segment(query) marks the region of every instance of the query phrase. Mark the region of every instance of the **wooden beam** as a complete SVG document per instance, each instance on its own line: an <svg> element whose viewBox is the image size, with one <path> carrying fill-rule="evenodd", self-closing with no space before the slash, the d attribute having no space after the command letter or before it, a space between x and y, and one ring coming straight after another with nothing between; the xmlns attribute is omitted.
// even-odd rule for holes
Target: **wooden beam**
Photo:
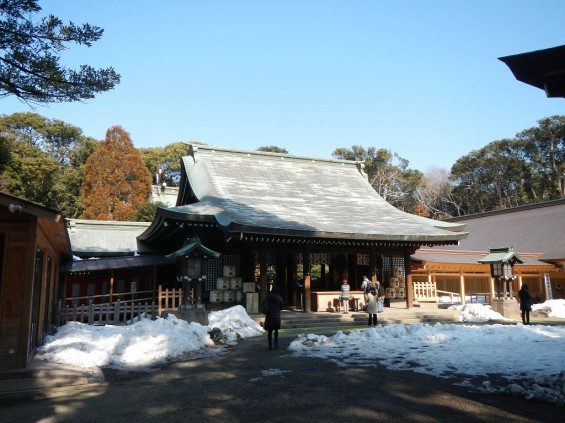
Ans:
<svg viewBox="0 0 565 423"><path fill-rule="evenodd" d="M268 265L267 260L267 252L263 248L259 252L260 277L260 305L268 293L268 280L267 269Z"/></svg>
<svg viewBox="0 0 565 423"><path fill-rule="evenodd" d="M406 307L409 309L413 307L413 299L414 295L412 282L411 267L410 268L411 260L411 256L410 252L407 248L405 251L404 258L405 279L406 289Z"/></svg>
<svg viewBox="0 0 565 423"><path fill-rule="evenodd" d="M310 265L311 267L310 258L310 251L307 247L302 250L303 258L303 266L304 288L304 312L308 313L312 312L311 305L311 284Z"/></svg>

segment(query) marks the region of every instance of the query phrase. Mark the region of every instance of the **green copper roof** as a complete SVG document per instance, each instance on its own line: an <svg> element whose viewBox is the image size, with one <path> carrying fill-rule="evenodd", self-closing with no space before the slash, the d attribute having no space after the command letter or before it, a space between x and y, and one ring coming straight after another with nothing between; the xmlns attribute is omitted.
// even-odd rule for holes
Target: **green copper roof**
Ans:
<svg viewBox="0 0 565 423"><path fill-rule="evenodd" d="M478 260L479 263L509 262L510 261L520 263L524 263L524 260L519 257L514 251L513 247L505 247L503 248L493 248L489 249L489 253L482 259Z"/></svg>

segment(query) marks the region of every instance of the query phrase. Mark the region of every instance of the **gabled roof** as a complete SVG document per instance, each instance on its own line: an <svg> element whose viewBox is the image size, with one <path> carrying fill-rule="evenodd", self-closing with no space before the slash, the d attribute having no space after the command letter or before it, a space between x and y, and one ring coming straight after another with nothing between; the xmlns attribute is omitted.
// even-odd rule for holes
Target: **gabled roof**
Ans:
<svg viewBox="0 0 565 423"><path fill-rule="evenodd" d="M170 260L185 256L191 255L192 254L197 255L199 254L207 258L212 257L216 258L220 256L220 253L214 251L204 246L201 242L198 236L194 236L194 237L187 239L184 244L181 248L165 256L165 258Z"/></svg>
<svg viewBox="0 0 565 423"><path fill-rule="evenodd" d="M524 263L524 260L517 255L512 247L503 247L499 248L491 248L486 256L477 261L480 263L493 263L500 262L505 263L509 262L516 263Z"/></svg>
<svg viewBox="0 0 565 423"><path fill-rule="evenodd" d="M400 211L381 198L370 185L359 162L339 160L325 160L273 153L224 149L215 147L190 145L188 156L182 158L181 186L176 208L159 209L150 228L138 238L143 241L155 239L160 231L166 231L166 219L204 222L216 225L228 236L241 237L254 234L325 239L370 240L401 242L428 245L456 244L467 235L462 224L442 222L424 218Z"/></svg>
<svg viewBox="0 0 565 423"><path fill-rule="evenodd" d="M559 262L565 262L565 199L551 201L455 218L449 220L453 222L465 223L469 236L458 246L446 246L441 248L441 252L435 249L431 250L419 250L413 257L417 259L448 263L459 262L462 254L466 254L474 259L478 256L484 257L487 251L493 247L510 246L525 260L526 264L537 265L546 264L539 261L554 263Z"/></svg>

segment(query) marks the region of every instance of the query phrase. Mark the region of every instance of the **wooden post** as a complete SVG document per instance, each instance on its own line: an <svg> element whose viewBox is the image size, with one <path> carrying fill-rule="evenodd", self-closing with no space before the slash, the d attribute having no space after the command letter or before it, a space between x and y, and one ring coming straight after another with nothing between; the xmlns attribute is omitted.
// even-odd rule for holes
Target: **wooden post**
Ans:
<svg viewBox="0 0 565 423"><path fill-rule="evenodd" d="M114 323L115 325L119 324L120 314L120 301L119 299L115 302L114 311Z"/></svg>
<svg viewBox="0 0 565 423"><path fill-rule="evenodd" d="M88 309L88 316L87 320L89 325L93 325L94 323L94 305L92 300L89 300Z"/></svg>
<svg viewBox="0 0 565 423"><path fill-rule="evenodd" d="M495 283L494 277L493 279L491 276L490 281L490 289L491 305L493 299L496 298Z"/></svg>
<svg viewBox="0 0 565 423"><path fill-rule="evenodd" d="M259 253L260 277L260 305L268 293L268 286L267 269L268 265L267 260L267 254L263 247Z"/></svg>
<svg viewBox="0 0 565 423"><path fill-rule="evenodd" d="M465 297L466 293L465 286L465 279L462 271L460 271L460 290L461 300L461 304L464 305L466 304Z"/></svg>
<svg viewBox="0 0 565 423"><path fill-rule="evenodd" d="M158 288L157 307L158 307L157 312L158 316L161 316L162 308L162 285L159 285Z"/></svg>
<svg viewBox="0 0 565 423"><path fill-rule="evenodd" d="M411 254L410 250L406 249L404 257L404 265L405 273L406 305L407 309L413 308L413 288L411 270Z"/></svg>
<svg viewBox="0 0 565 423"><path fill-rule="evenodd" d="M368 275L373 284L375 284L378 279L378 274L379 270L377 270L377 260L376 251L375 247L370 249L369 257L369 261L370 275ZM383 286L384 288L384 283Z"/></svg>
<svg viewBox="0 0 565 423"><path fill-rule="evenodd" d="M310 258L310 252L309 248L304 248L302 253L303 255L303 266L304 288L304 312L308 313L312 313L311 304L311 278L310 271L311 273L310 265L311 267Z"/></svg>
<svg viewBox="0 0 565 423"><path fill-rule="evenodd" d="M153 292L153 300L155 300L157 292L157 266L153 266L153 284L152 288Z"/></svg>
<svg viewBox="0 0 565 423"><path fill-rule="evenodd" d="M110 274L110 290L109 294L108 303L112 303L113 301L114 280L114 274L113 269Z"/></svg>
<svg viewBox="0 0 565 423"><path fill-rule="evenodd" d="M57 326L61 326L63 325L62 318L62 301L60 298L57 302L57 308L55 318L56 324Z"/></svg>

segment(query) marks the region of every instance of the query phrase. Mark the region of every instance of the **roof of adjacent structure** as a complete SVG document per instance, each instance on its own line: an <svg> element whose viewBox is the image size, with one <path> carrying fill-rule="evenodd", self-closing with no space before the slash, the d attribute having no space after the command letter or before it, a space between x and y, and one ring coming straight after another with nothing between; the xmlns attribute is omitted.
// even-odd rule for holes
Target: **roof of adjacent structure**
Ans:
<svg viewBox="0 0 565 423"><path fill-rule="evenodd" d="M157 215L150 228L138 238L144 242L154 237L157 232L166 230L165 221L171 219L214 223L226 233L236 236L254 234L312 238L409 242L425 245L455 244L467 235L462 224L442 222L424 218L400 211L382 199L369 183L360 162L339 160L326 160L264 152L231 150L207 146L191 146L188 156L182 158L181 186L176 207L158 210Z"/></svg>
<svg viewBox="0 0 565 423"><path fill-rule="evenodd" d="M465 223L469 236L458 246L447 246L440 249L420 250L413 257L423 260L451 263L456 262L477 262L477 256L484 256L491 248L511 247L525 260L526 264L544 264L539 261L554 262L565 261L565 199L557 200L508 209L455 218L450 221Z"/></svg>
<svg viewBox="0 0 565 423"><path fill-rule="evenodd" d="M502 61L510 68L516 79L545 91L547 97L565 97L565 45L498 58Z"/></svg>
<svg viewBox="0 0 565 423"><path fill-rule="evenodd" d="M45 224L53 227L54 229L50 235L52 237L51 242L59 246L64 259L69 259L71 255L71 244L65 228L66 221L62 212L11 195L6 193L0 192L0 206L6 206L11 213L23 213L35 216L45 222Z"/></svg>
<svg viewBox="0 0 565 423"><path fill-rule="evenodd" d="M137 256L117 257L81 260L77 260L67 263L65 271L68 273L81 273L100 272L109 270L124 269L132 269L167 264L171 261L162 255L147 255L145 256Z"/></svg>
<svg viewBox="0 0 565 423"><path fill-rule="evenodd" d="M479 260L478 259L479 263L492 263L501 262L505 263L507 262L520 263L524 263L524 260L517 255L512 247L503 247L501 248L491 248L486 256Z"/></svg>
<svg viewBox="0 0 565 423"><path fill-rule="evenodd" d="M73 254L80 256L114 256L133 255L137 252L143 252L143 245L137 242L137 236L147 229L150 224L149 222L100 221L88 220L70 219L68 231Z"/></svg>

